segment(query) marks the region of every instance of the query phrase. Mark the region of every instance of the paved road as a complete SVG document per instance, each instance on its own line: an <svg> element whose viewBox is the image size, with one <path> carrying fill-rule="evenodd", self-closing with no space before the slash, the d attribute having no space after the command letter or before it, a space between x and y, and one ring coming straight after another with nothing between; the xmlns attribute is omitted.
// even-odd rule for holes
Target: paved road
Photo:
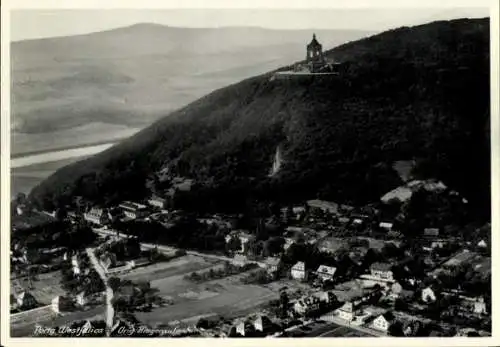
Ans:
<svg viewBox="0 0 500 347"><path fill-rule="evenodd" d="M106 276L106 272L97 259L92 248L86 248L87 255L88 255L91 262L94 268L101 278L106 287L106 320L107 332L110 332L113 326L114 316L114 309L112 303L113 295L113 291L108 284L107 278Z"/></svg>

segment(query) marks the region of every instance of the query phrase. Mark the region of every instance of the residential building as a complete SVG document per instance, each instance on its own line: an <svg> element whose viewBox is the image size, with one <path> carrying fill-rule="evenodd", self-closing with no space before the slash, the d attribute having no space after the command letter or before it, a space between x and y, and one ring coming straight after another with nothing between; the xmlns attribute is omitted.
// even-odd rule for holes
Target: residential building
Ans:
<svg viewBox="0 0 500 347"><path fill-rule="evenodd" d="M108 224L110 222L111 218L110 218L107 210L95 207L91 208L88 212L84 213L84 219L88 222L99 226Z"/></svg>
<svg viewBox="0 0 500 347"><path fill-rule="evenodd" d="M297 314L302 316L310 314L312 312L319 310L320 306L320 299L315 296L303 296L303 297L297 300L294 304L293 308L294 310Z"/></svg>
<svg viewBox="0 0 500 347"><path fill-rule="evenodd" d="M310 200L306 202L310 209L315 210L319 210L325 213L336 214L338 213L338 204L333 202L326 201L320 200Z"/></svg>
<svg viewBox="0 0 500 347"><path fill-rule="evenodd" d="M335 313L338 317L347 321L352 321L360 311L358 306L351 302L345 302L343 306L335 310Z"/></svg>
<svg viewBox="0 0 500 347"><path fill-rule="evenodd" d="M377 278L381 280L392 281L393 281L393 273L391 269L392 265L388 263L384 263L379 262L372 264L370 268L371 274L372 276Z"/></svg>
<svg viewBox="0 0 500 347"><path fill-rule="evenodd" d="M33 295L27 291L23 291L16 297L17 303L17 307L21 310L23 311L32 309L36 307L37 306L37 302Z"/></svg>
<svg viewBox="0 0 500 347"><path fill-rule="evenodd" d="M258 315L256 319L254 321L254 327L256 331L265 332L266 332L270 331L273 327L273 323L267 316L263 315Z"/></svg>
<svg viewBox="0 0 500 347"><path fill-rule="evenodd" d="M323 291L319 291L312 294L321 301L319 302L325 302L323 303L330 304L336 302L337 302L337 298L333 292Z"/></svg>
<svg viewBox="0 0 500 347"><path fill-rule="evenodd" d="M336 268L334 267L324 265L320 265L316 271L316 273L317 277L323 281L326 281L333 280L334 275L336 271Z"/></svg>
<svg viewBox="0 0 500 347"><path fill-rule="evenodd" d="M487 242L484 240L480 240L477 245L479 247L483 248L487 248L488 246Z"/></svg>
<svg viewBox="0 0 500 347"><path fill-rule="evenodd" d="M389 329L390 326L394 323L395 319L394 315L390 312L386 312L386 313L380 315L376 318L374 320L372 323L372 328L376 329L385 333L387 333Z"/></svg>
<svg viewBox="0 0 500 347"><path fill-rule="evenodd" d="M268 273L272 274L278 271L278 266L280 262L280 259L276 257L268 257L264 262L266 268L268 272Z"/></svg>
<svg viewBox="0 0 500 347"><path fill-rule="evenodd" d="M69 311L73 308L73 301L71 298L62 296L57 296L52 299L51 304L51 305L53 312L58 313Z"/></svg>
<svg viewBox="0 0 500 347"><path fill-rule="evenodd" d="M148 204L154 208L163 209L166 207L167 200L163 198L154 195L148 200Z"/></svg>
<svg viewBox="0 0 500 347"><path fill-rule="evenodd" d="M141 218L147 215L147 206L137 203L129 201L125 201L119 205L119 207L123 212L126 217L132 219Z"/></svg>
<svg viewBox="0 0 500 347"><path fill-rule="evenodd" d="M399 297L403 290L402 286L397 282L396 282L392 284L390 288L390 297L394 299L400 298Z"/></svg>
<svg viewBox="0 0 500 347"><path fill-rule="evenodd" d="M76 296L75 300L77 305L81 306L85 306L87 302L85 294L85 292L83 291L79 293Z"/></svg>
<svg viewBox="0 0 500 347"><path fill-rule="evenodd" d="M432 287L430 286L425 288L422 291L421 297L423 302L428 303L437 301L436 300L436 294Z"/></svg>
<svg viewBox="0 0 500 347"><path fill-rule="evenodd" d="M251 335L253 332L254 334L255 329L254 325L247 321L241 321L240 323L236 325L236 332L241 335L244 336Z"/></svg>
<svg viewBox="0 0 500 347"><path fill-rule="evenodd" d="M424 236L431 237L438 237L439 235L439 229L437 228L425 228L424 231Z"/></svg>
<svg viewBox="0 0 500 347"><path fill-rule="evenodd" d="M291 269L291 274L292 278L299 280L305 280L307 276L306 275L306 271L304 262L297 262Z"/></svg>
<svg viewBox="0 0 500 347"><path fill-rule="evenodd" d="M384 230L390 232L388 231L392 231L393 227L393 223L389 222L382 222L380 223L379 224L379 228L380 228Z"/></svg>
<svg viewBox="0 0 500 347"><path fill-rule="evenodd" d="M248 259L247 258L245 255L237 254L233 257L232 262L233 264L241 267L247 264L248 263Z"/></svg>
<svg viewBox="0 0 500 347"><path fill-rule="evenodd" d="M239 238L241 246L240 250L237 251L237 253L245 253L246 251L248 241L252 238L252 235L245 231L241 230L234 230L229 233L225 238L226 244L229 243L232 238L235 237Z"/></svg>
<svg viewBox="0 0 500 347"><path fill-rule="evenodd" d="M487 309L486 304L483 297L478 297L480 298L476 298L473 303L473 313L478 314L487 314Z"/></svg>

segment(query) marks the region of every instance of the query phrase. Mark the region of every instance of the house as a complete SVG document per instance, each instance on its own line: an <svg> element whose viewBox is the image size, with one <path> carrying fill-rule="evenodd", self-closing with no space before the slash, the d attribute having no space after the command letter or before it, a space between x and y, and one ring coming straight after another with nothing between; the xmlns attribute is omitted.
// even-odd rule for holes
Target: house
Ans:
<svg viewBox="0 0 500 347"><path fill-rule="evenodd" d="M264 263L268 273L274 273L278 271L278 266L280 262L280 259L275 257L268 257L265 261Z"/></svg>
<svg viewBox="0 0 500 347"><path fill-rule="evenodd" d="M294 303L293 308L296 313L303 316L315 311L319 310L320 306L320 299L315 296L303 296L303 297L299 299Z"/></svg>
<svg viewBox="0 0 500 347"><path fill-rule="evenodd" d="M424 231L424 236L429 237L438 237L439 235L439 229L437 228L425 228Z"/></svg>
<svg viewBox="0 0 500 347"><path fill-rule="evenodd" d="M320 200L310 200L306 202L307 206L312 210L317 210L321 211L325 213L336 214L338 213L338 204L332 202Z"/></svg>
<svg viewBox="0 0 500 347"><path fill-rule="evenodd" d="M84 213L84 219L88 222L92 224L99 225L105 225L109 223L111 219L107 211L103 209L94 207L95 208L91 208L88 212Z"/></svg>
<svg viewBox="0 0 500 347"><path fill-rule="evenodd" d="M69 311L73 308L73 301L71 298L62 296L55 296L51 301L51 307L53 312L58 313Z"/></svg>
<svg viewBox="0 0 500 347"><path fill-rule="evenodd" d="M37 306L37 302L33 295L27 291L23 291L16 297L17 303L17 307L21 310L23 311L32 309L36 307Z"/></svg>
<svg viewBox="0 0 500 347"><path fill-rule="evenodd" d="M393 223L387 222L380 222L379 224L379 228L380 228L384 230L390 232L388 231L392 231L393 227Z"/></svg>
<svg viewBox="0 0 500 347"><path fill-rule="evenodd" d="M247 258L245 255L237 254L233 257L232 262L233 264L241 267L247 264L248 263L248 259Z"/></svg>
<svg viewBox="0 0 500 347"><path fill-rule="evenodd" d="M437 301L436 300L436 294L432 287L430 286L425 288L422 291L421 297L423 302L428 303Z"/></svg>
<svg viewBox="0 0 500 347"><path fill-rule="evenodd" d="M316 271L316 273L317 277L324 281L332 280L336 271L336 268L334 267L324 265L320 265Z"/></svg>
<svg viewBox="0 0 500 347"><path fill-rule="evenodd" d="M389 297L392 299L396 299L399 298L403 290L402 286L397 282L396 282L392 284L390 288L390 293Z"/></svg>
<svg viewBox="0 0 500 347"><path fill-rule="evenodd" d="M76 295L76 296L75 300L77 305L81 306L85 306L87 302L84 291L81 292Z"/></svg>
<svg viewBox="0 0 500 347"><path fill-rule="evenodd" d="M477 247L483 248L487 248L488 246L485 240L480 240L477 245Z"/></svg>
<svg viewBox="0 0 500 347"><path fill-rule="evenodd" d="M147 206L137 203L129 201L125 201L119 205L119 207L127 218L133 219L145 217L147 213Z"/></svg>
<svg viewBox="0 0 500 347"><path fill-rule="evenodd" d="M371 327L375 329L383 332L386 333L388 332L390 326L394 323L395 319L394 315L390 312L386 312L386 313L380 315L376 318L373 320Z"/></svg>
<svg viewBox="0 0 500 347"><path fill-rule="evenodd" d="M351 221L350 220L348 217L339 217L338 220L339 223L342 224L346 225L347 224Z"/></svg>
<svg viewBox="0 0 500 347"><path fill-rule="evenodd" d="M325 302L323 303L329 304L337 302L337 298L335 294L333 292L323 291L319 291L312 294L321 301L319 302Z"/></svg>
<svg viewBox="0 0 500 347"><path fill-rule="evenodd" d="M352 321L360 311L358 306L351 302L345 302L343 306L339 308L334 311L335 313L338 317L347 321Z"/></svg>
<svg viewBox="0 0 500 347"><path fill-rule="evenodd" d="M473 313L478 314L487 314L487 309L486 304L483 297L479 297L473 301Z"/></svg>
<svg viewBox="0 0 500 347"><path fill-rule="evenodd" d="M245 253L247 248L246 246L248 242L252 237L252 235L242 230L234 230L229 233L225 238L226 244L230 242L233 237L237 237L239 239L241 246L240 250L236 251L239 253Z"/></svg>
<svg viewBox="0 0 500 347"><path fill-rule="evenodd" d="M305 265L304 262L297 262L291 269L291 274L292 278L299 280L305 280L307 276L306 275Z"/></svg>
<svg viewBox="0 0 500 347"><path fill-rule="evenodd" d="M446 246L447 242L443 240L436 240L438 241L433 241L431 244L431 249L442 248L444 248Z"/></svg>
<svg viewBox="0 0 500 347"><path fill-rule="evenodd" d="M254 325L247 321L241 321L240 323L236 325L236 332L241 335L244 336L250 335L254 333L255 332L255 328Z"/></svg>
<svg viewBox="0 0 500 347"><path fill-rule="evenodd" d="M377 263L372 264L370 268L371 275L381 280L388 281L393 281L393 274L392 269L391 271L392 265L388 263L375 262Z"/></svg>
<svg viewBox="0 0 500 347"><path fill-rule="evenodd" d="M256 331L265 332L271 331L274 325L273 323L267 316L263 315L258 315L253 324Z"/></svg>
<svg viewBox="0 0 500 347"><path fill-rule="evenodd" d="M148 204L154 208L163 209L166 207L167 203L166 199L154 195L148 200Z"/></svg>

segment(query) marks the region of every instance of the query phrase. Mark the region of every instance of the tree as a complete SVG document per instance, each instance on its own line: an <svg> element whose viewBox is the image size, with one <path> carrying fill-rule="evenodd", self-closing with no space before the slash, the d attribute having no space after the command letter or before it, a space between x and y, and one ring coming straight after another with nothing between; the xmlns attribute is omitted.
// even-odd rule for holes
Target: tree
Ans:
<svg viewBox="0 0 500 347"><path fill-rule="evenodd" d="M265 241L263 246L265 255L270 256L271 256L282 253L284 244L285 244L285 241L283 237L271 237L271 238Z"/></svg>
<svg viewBox="0 0 500 347"><path fill-rule="evenodd" d="M401 322L399 321L395 321L389 326L388 333L391 336L400 337L404 336L403 330L403 326Z"/></svg>
<svg viewBox="0 0 500 347"><path fill-rule="evenodd" d="M284 290L280 292L280 308L281 318L285 318L288 316L288 312L289 300L287 292Z"/></svg>
<svg viewBox="0 0 500 347"><path fill-rule="evenodd" d="M239 237L235 235L232 235L229 240L227 244L226 243L226 248L228 252L236 252L240 251L242 246L241 241Z"/></svg>

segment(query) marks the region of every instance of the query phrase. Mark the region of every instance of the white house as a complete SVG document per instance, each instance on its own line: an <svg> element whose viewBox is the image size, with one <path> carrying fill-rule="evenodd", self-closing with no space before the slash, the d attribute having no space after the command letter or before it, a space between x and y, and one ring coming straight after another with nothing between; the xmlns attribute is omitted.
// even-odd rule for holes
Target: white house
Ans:
<svg viewBox="0 0 500 347"><path fill-rule="evenodd" d="M375 262L377 263L372 264L370 268L371 274L372 276L377 278L378 279L388 281L393 281L393 274L392 269L391 271L392 265L388 263Z"/></svg>
<svg viewBox="0 0 500 347"><path fill-rule="evenodd" d="M89 222L93 224L99 225L103 225L107 224L110 220L108 212L106 210L99 208L93 208L89 211L85 213L84 214L84 219Z"/></svg>
<svg viewBox="0 0 500 347"><path fill-rule="evenodd" d="M295 312L300 315L305 315L309 313L309 312L313 312L319 309L320 305L320 299L315 296L304 296L295 302L293 307Z"/></svg>
<svg viewBox="0 0 500 347"><path fill-rule="evenodd" d="M394 315L390 312L387 312L383 314L378 316L372 323L372 327L377 330L387 333L389 329L389 328L394 321L395 319Z"/></svg>
<svg viewBox="0 0 500 347"><path fill-rule="evenodd" d="M36 300L32 294L28 292L24 291L23 291L16 297L18 309L19 308L22 310L28 310L34 308L37 304Z"/></svg>
<svg viewBox="0 0 500 347"><path fill-rule="evenodd" d="M258 331L263 332L268 331L273 327L273 323L272 322L267 316L263 315L259 315L254 321L254 327L256 331Z"/></svg>
<svg viewBox="0 0 500 347"><path fill-rule="evenodd" d="M483 297L479 297L478 299L474 301L473 306L473 312L476 314L487 314L487 311L486 304Z"/></svg>
<svg viewBox="0 0 500 347"><path fill-rule="evenodd" d="M268 257L265 261L264 263L265 267L266 268L268 273L274 273L278 270L278 266L280 262L280 259L275 257Z"/></svg>
<svg viewBox="0 0 500 347"><path fill-rule="evenodd" d="M161 209L164 209L166 206L166 199L157 196L153 196L148 200L148 204L153 207Z"/></svg>
<svg viewBox="0 0 500 347"><path fill-rule="evenodd" d="M247 257L243 255L239 254L237 254L233 257L232 262L233 264L240 267L246 265L248 262Z"/></svg>
<svg viewBox="0 0 500 347"><path fill-rule="evenodd" d="M387 231L391 231L393 227L393 223L387 222L381 222L379 225L380 228L385 230Z"/></svg>
<svg viewBox="0 0 500 347"><path fill-rule="evenodd" d="M70 298L61 296L55 296L51 301L51 307L54 313L60 313L66 311L67 311L72 308L73 304L72 300Z"/></svg>
<svg viewBox="0 0 500 347"><path fill-rule="evenodd" d="M480 240L477 245L479 247L483 248L487 248L487 244L485 240Z"/></svg>
<svg viewBox="0 0 500 347"><path fill-rule="evenodd" d="M137 203L129 201L125 201L119 205L119 208L124 212L125 216L131 219L141 218L145 216L147 213L147 206Z"/></svg>
<svg viewBox="0 0 500 347"><path fill-rule="evenodd" d="M436 300L436 295L434 291L431 287L427 287L422 290L422 295L421 297L423 302L428 303L437 301Z"/></svg>
<svg viewBox="0 0 500 347"><path fill-rule="evenodd" d="M343 319L347 321L352 321L356 316L359 312L359 308L351 302L345 302L343 306L335 310L335 313L338 317Z"/></svg>
<svg viewBox="0 0 500 347"><path fill-rule="evenodd" d="M77 305L81 306L85 306L87 302L84 290L76 295L75 302L76 300Z"/></svg>
<svg viewBox="0 0 500 347"><path fill-rule="evenodd" d="M305 280L306 278L306 273L305 266L304 262L297 262L291 269L291 274L292 278L299 280Z"/></svg>
<svg viewBox="0 0 500 347"><path fill-rule="evenodd" d="M323 281L325 281L332 280L336 271L336 268L334 267L324 265L320 265L316 271L316 275Z"/></svg>

